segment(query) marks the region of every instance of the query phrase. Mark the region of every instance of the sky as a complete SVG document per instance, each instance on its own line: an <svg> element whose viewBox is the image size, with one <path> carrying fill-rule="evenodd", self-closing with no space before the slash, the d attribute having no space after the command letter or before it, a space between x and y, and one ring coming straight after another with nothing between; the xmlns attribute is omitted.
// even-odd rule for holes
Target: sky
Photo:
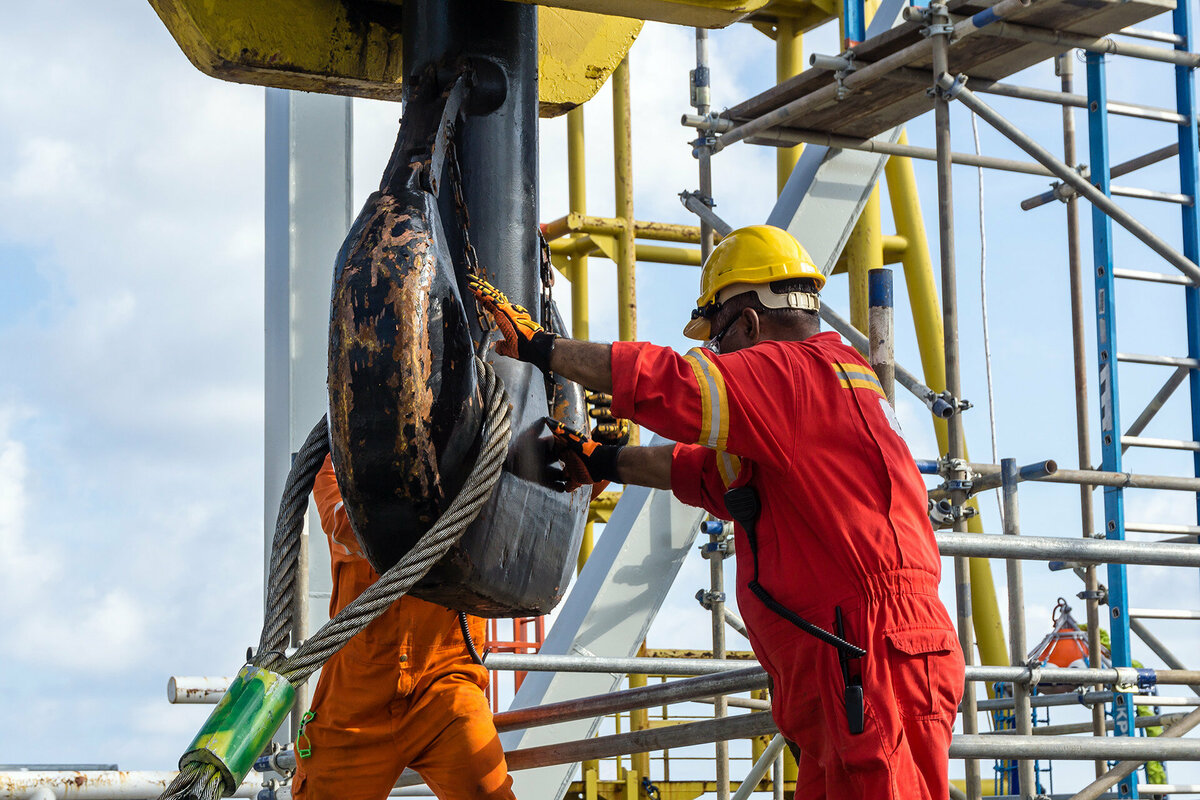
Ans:
<svg viewBox="0 0 1200 800"><path fill-rule="evenodd" d="M261 625L263 484L263 89L208 79L189 64L146 2L50 1L0 7L0 439L0 763L116 763L126 769L170 769L209 709L166 704L165 685L170 675L231 675ZM1077 465L1064 209L1058 203L1023 213L1019 200L1045 190L1050 179L989 172L983 178L982 230L978 171L958 166L954 172L959 305L969 450L978 461L992 458L979 292L984 238L995 421L1001 457ZM636 217L694 224L675 195L698 184L687 130L679 126L695 51L690 29L650 24L631 52ZM1120 351L1185 355L1183 301L1178 287L1123 283L1117 298ZM775 159L771 150L740 143L714 159L715 210L735 226L763 221L774 203ZM729 107L774 84L771 41L747 25L711 33L714 108ZM639 337L686 349L680 330L694 301L695 269L647 263L638 267ZM374 185L394 139L398 105L355 100L355 206ZM689 633L708 622L691 596L708 582L707 564L693 553L681 573L649 642L652 647L705 647ZM1072 486L1022 484L1022 531L1030 535L1079 536L1079 492ZM608 87L586 106L589 212L607 215L613 206ZM1031 644L1047 632L1057 597L1066 597L1083 617L1077 578L1031 562L1025 565L1025 612ZM567 212L565 119L542 121L540 218L548 221ZM1134 606L1195 608L1198 585L1191 571L1141 567L1129 570ZM1113 62L1109 78L1112 98L1173 107L1170 67ZM984 99L1055 152L1062 150L1059 109L985 95ZM1195 524L1195 498L1179 493L1128 492L1127 519ZM1175 133L1163 124L1112 118L1113 162L1169 144ZM605 341L617 335L612 265L592 259L592 337ZM1128 423L1168 375L1162 367L1122 366L1121 399ZM901 393L897 410L915 457L935 457L936 447L924 407ZM1187 453L1130 451L1127 471L1183 475L1193 470ZM897 273L897 360L916 373L920 366L903 281ZM1119 201L1170 242L1180 241L1178 210L1148 201ZM1151 624L1187 664L1200 664L1200 641L1189 622ZM1084 285L1093 460L1099 462L1091 282ZM1130 236L1116 234L1117 266L1171 272L1171 268ZM1187 401L1181 390L1145 435L1188 439ZM936 196L932 164L915 163L930 242L936 247ZM1177 192L1173 160L1120 180L1126 184ZM980 121L980 145L986 154L1026 158ZM955 150L973 150L970 115L956 106L952 114ZM1052 67L1046 62L1008 80L1057 90ZM845 277L832 278L825 301L847 315ZM933 146L929 115L908 125L911 143ZM834 34L827 30L807 38L806 52L834 52ZM983 499L985 531L998 530L993 499ZM1081 207L1085 264L1090 264L1089 209ZM1005 601L1003 561L992 565L1002 605ZM951 571L946 569L942 597L952 603ZM1186 768L1175 768L1173 782L1195 779ZM1056 773L1069 789L1074 767ZM894 230L884 197L884 232ZM1143 646L1134 657L1159 664ZM1078 719L1056 710L1055 723Z"/></svg>

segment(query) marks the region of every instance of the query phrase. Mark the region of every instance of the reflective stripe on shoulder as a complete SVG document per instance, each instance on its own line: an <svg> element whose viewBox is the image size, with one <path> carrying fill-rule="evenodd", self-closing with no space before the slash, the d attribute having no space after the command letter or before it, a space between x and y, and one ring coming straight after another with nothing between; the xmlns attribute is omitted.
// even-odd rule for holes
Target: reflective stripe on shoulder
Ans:
<svg viewBox="0 0 1200 800"><path fill-rule="evenodd" d="M724 378L709 352L702 348L693 348L684 357L691 367L696 378L700 394L701 406L700 430L697 443L716 450L724 450L728 436L728 412L726 390Z"/></svg>
<svg viewBox="0 0 1200 800"><path fill-rule="evenodd" d="M868 367L851 362L832 362L831 365L842 386L846 388L866 388L878 393L881 397L886 397L881 385L873 371Z"/></svg>

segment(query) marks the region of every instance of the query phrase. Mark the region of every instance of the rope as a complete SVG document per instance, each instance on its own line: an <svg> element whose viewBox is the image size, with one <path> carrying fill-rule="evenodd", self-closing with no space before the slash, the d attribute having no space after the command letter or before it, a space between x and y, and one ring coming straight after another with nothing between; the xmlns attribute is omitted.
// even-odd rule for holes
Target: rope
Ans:
<svg viewBox="0 0 1200 800"><path fill-rule="evenodd" d="M984 171L981 166L978 170L978 197L980 244L980 271L982 327L985 363L992 459L992 463L998 463L997 431L994 400L988 317L987 286L986 274L987 252L984 193ZM981 153L977 116L972 112L971 117L975 151L977 155ZM1003 499L1000 492L996 492L995 496L997 501L1000 519L1003 525L1004 519Z"/></svg>
<svg viewBox="0 0 1200 800"><path fill-rule="evenodd" d="M339 649L421 579L461 537L489 499L500 474L511 437L511 409L503 384L490 365L477 358L475 362L487 413L479 436L483 442L469 476L449 507L412 550L298 648L292 656L284 658L283 649L290 631L300 534L312 484L328 450L327 419L323 419L313 428L293 463L285 487L272 548L270 600L259 649L251 663L282 675L294 686L301 685ZM158 800L218 800L224 788L216 766L188 761Z"/></svg>
<svg viewBox="0 0 1200 800"><path fill-rule="evenodd" d="M307 437L291 466L280 504L271 552L269 592L266 615L257 653L277 652L282 654L289 640L294 619L295 591L300 548L300 537L311 491L316 477L329 450L327 417L323 416Z"/></svg>

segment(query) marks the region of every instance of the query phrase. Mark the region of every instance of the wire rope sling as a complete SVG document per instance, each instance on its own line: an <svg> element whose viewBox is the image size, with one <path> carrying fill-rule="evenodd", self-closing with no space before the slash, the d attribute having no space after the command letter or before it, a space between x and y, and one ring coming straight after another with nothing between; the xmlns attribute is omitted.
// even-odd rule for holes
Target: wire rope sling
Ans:
<svg viewBox="0 0 1200 800"><path fill-rule="evenodd" d="M532 427L548 415L579 426L587 419L580 387L485 361L489 330L479 312L469 313L461 286L481 269L470 236L462 168L457 159L464 115L488 112L486 102L472 110L472 97L490 94L474 63L461 61L448 69L427 68L408 90L404 119L379 190L370 196L346 237L336 261L331 307L328 385L331 411L313 429L293 461L284 490L272 545L267 610L258 647L180 759L180 772L159 799L232 796L292 707L296 690L342 646L406 592L460 611L486 616L524 616L547 613L559 600L582 533L589 492L558 493L544 481L545 454ZM327 453L331 453L347 512L361 550L381 578L287 656L293 625L300 540L309 493ZM538 271L542 321L551 328L562 325L549 292L549 257L544 246L537 264L511 263L490 271L489 279L505 283L505 270ZM451 238L458 242L459 257L452 256ZM457 228L442 225L446 217L455 218ZM516 517L530 524L508 525Z"/></svg>

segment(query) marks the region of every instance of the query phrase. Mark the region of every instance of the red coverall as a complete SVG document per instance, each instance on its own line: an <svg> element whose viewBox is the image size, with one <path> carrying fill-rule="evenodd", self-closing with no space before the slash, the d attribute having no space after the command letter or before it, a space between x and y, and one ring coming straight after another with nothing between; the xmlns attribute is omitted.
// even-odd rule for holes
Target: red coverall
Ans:
<svg viewBox="0 0 1200 800"><path fill-rule="evenodd" d="M383 800L405 767L414 768L441 800L510 800L514 798L503 752L484 692L489 677L486 670L472 661L462 635L457 612L405 595L337 652L322 669L311 707L315 714L304 730L312 754L299 760L292 793L300 800ZM361 555L338 489L331 461L327 458L312 489L324 530L329 534L333 577L330 611L331 616L364 591L378 576ZM483 619L468 617L473 640L481 644L485 634Z"/></svg>
<svg viewBox="0 0 1200 800"><path fill-rule="evenodd" d="M832 632L836 606L843 610L846 639L868 651L851 669L863 678L866 730L851 736L843 704L844 683L836 650L771 612L748 588L754 566L745 530L735 525L738 600L754 651L773 680L773 715L781 732L801 749L796 798L942 800L948 796L948 747L964 680L964 661L950 618L937 594L941 561L928 519L925 488L877 380L867 363L834 333L820 333L801 342L767 342L722 356L697 348L685 356L646 343L613 343L613 414L633 420L675 441L670 486L680 500L728 520L723 496L727 488L749 484L757 490L762 508L758 523L760 584L788 609Z"/></svg>

